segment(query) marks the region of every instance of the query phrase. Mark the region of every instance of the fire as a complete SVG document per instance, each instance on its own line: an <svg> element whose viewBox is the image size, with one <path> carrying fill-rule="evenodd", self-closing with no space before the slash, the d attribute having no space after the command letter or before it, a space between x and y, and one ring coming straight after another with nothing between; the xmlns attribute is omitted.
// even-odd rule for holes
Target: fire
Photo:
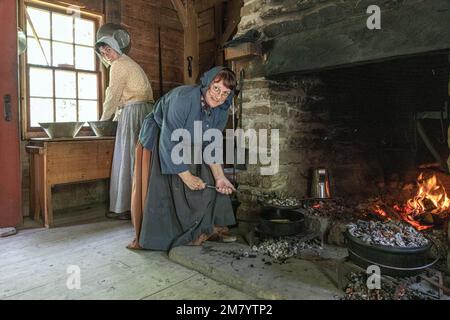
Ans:
<svg viewBox="0 0 450 320"><path fill-rule="evenodd" d="M417 183L418 185L418 191L415 197L407 201L407 206L413 211L413 215L416 216L424 213L428 211L432 214L438 215L446 211L450 208L450 200L447 196L446 190L441 183L440 183L435 175L428 179L424 179L423 173L419 175Z"/></svg>
<svg viewBox="0 0 450 320"><path fill-rule="evenodd" d="M415 220L413 215L411 215L412 210L406 205L402 207L398 205L394 205L394 209L398 212L403 220L410 224L418 230L424 230L429 229L433 226L427 225L423 225L419 222Z"/></svg>
<svg viewBox="0 0 450 320"><path fill-rule="evenodd" d="M381 216L384 217L388 217L388 214L382 209L377 205L377 207L376 205L374 209L375 213L376 213Z"/></svg>
<svg viewBox="0 0 450 320"><path fill-rule="evenodd" d="M410 199L403 205L393 205L392 209L388 208L383 209L377 205L372 210L377 214L385 218L390 219L403 220L410 224L418 230L425 230L431 228L431 225L425 225L420 221L422 216L426 214L437 216L444 214L448 214L450 207L450 200L443 185L440 183L435 175L427 179L425 178L423 173L421 173L417 180L418 189L416 195Z"/></svg>

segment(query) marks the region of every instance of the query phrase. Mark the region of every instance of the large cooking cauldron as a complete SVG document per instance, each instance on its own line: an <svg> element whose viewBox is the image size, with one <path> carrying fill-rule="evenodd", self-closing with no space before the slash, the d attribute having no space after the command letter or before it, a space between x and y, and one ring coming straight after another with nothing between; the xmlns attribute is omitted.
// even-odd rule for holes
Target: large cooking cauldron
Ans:
<svg viewBox="0 0 450 320"><path fill-rule="evenodd" d="M261 212L260 218L260 222L258 226L258 231L265 235L277 237L284 236L289 236L298 234L303 232L305 227L304 220L304 215L298 211L290 210L274 207L264 207Z"/></svg>
<svg viewBox="0 0 450 320"><path fill-rule="evenodd" d="M426 245L419 247L411 248L395 247L379 245L368 244L358 238L351 235L347 230L344 234L346 241L350 259L356 264L366 269L369 265L377 265L380 267L382 274L402 277L415 275L423 271L437 262L438 258L430 262L430 251L433 245L431 241Z"/></svg>

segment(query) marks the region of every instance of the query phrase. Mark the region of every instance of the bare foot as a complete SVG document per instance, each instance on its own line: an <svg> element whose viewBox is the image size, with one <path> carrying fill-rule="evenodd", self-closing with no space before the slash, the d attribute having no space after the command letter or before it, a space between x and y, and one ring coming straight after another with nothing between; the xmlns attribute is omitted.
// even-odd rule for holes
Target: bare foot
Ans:
<svg viewBox="0 0 450 320"><path fill-rule="evenodd" d="M135 250L141 250L142 248L136 240L135 238L130 244L128 244L126 248L128 249Z"/></svg>
<svg viewBox="0 0 450 320"><path fill-rule="evenodd" d="M198 246L202 245L203 242L207 240L209 236L206 234L202 233L198 238L194 240L187 244L193 246Z"/></svg>
<svg viewBox="0 0 450 320"><path fill-rule="evenodd" d="M208 239L208 240L212 241L225 242L235 242L237 239L237 237L231 234L227 226L224 227L214 226L214 230L213 235L212 233Z"/></svg>
<svg viewBox="0 0 450 320"><path fill-rule="evenodd" d="M224 226L214 226L213 230L213 234L217 234L216 233L220 234L225 233L225 234L229 233L229 231L228 227Z"/></svg>

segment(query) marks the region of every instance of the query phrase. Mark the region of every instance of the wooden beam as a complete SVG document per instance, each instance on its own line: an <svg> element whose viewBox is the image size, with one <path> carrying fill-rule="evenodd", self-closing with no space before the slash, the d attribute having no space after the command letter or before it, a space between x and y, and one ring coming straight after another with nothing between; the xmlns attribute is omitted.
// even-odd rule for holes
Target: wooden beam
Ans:
<svg viewBox="0 0 450 320"><path fill-rule="evenodd" d="M201 12L208 9L221 4L225 2L229 2L226 0L196 0L195 3L195 8L197 12Z"/></svg>
<svg viewBox="0 0 450 320"><path fill-rule="evenodd" d="M227 13L228 22L224 32L221 37L220 40L219 45L222 46L227 42L233 33L239 23L241 18L240 15L240 11L244 2L241 0L232 0L228 2Z"/></svg>
<svg viewBox="0 0 450 320"><path fill-rule="evenodd" d="M171 0L173 6L176 10L181 23L182 25L185 30L189 22L187 14L187 9L184 5L181 0Z"/></svg>
<svg viewBox="0 0 450 320"><path fill-rule="evenodd" d="M215 64L218 65L223 65L224 63L224 54L222 49L221 51L221 47L219 42L221 37L223 33L223 8L224 4L222 3L217 3L214 7L214 17L215 37L216 41L215 54Z"/></svg>
<svg viewBox="0 0 450 320"><path fill-rule="evenodd" d="M235 60L251 56L260 56L261 54L261 49L259 45L255 43L243 43L239 45L238 46L225 48L225 59L228 60Z"/></svg>
<svg viewBox="0 0 450 320"><path fill-rule="evenodd" d="M105 0L105 7L104 9L105 13L106 23L113 23L120 24L121 22L121 1L119 0Z"/></svg>
<svg viewBox="0 0 450 320"><path fill-rule="evenodd" d="M198 23L198 19L197 14L195 10L194 4L194 0L186 0L186 18L187 23L184 32L184 80L185 84L195 84L199 75L199 46ZM188 57L192 57L191 65L192 71L191 77L189 74L189 64Z"/></svg>

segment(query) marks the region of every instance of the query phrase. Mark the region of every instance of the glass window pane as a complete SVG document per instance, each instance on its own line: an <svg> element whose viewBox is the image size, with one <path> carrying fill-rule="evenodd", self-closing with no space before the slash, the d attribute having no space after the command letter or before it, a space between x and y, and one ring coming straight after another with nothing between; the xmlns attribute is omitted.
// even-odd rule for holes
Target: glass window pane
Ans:
<svg viewBox="0 0 450 320"><path fill-rule="evenodd" d="M41 97L53 97L53 71L49 69L39 68L35 68L31 67L29 73L29 80L30 96Z"/></svg>
<svg viewBox="0 0 450 320"><path fill-rule="evenodd" d="M44 38L50 39L50 12L48 11L30 7L27 7L27 11L29 15L31 21L39 38L43 37ZM27 35L33 36L33 32L30 24L27 20Z"/></svg>
<svg viewBox="0 0 450 320"><path fill-rule="evenodd" d="M80 99L92 99L97 100L98 96L98 91L97 76L96 74L80 73L78 75L78 94Z"/></svg>
<svg viewBox="0 0 450 320"><path fill-rule="evenodd" d="M30 98L30 126L35 127L39 127L39 122L53 122L53 99Z"/></svg>
<svg viewBox="0 0 450 320"><path fill-rule="evenodd" d="M44 65L46 66L50 64L51 59L50 48L50 41L46 40L40 40L43 49L47 60L45 59L44 55L36 39L29 37L27 39L27 63L29 64ZM49 64L47 64L47 61L48 61Z"/></svg>
<svg viewBox="0 0 450 320"><path fill-rule="evenodd" d="M56 99L56 121L59 122L67 122L76 121L77 114L76 109L76 100L70 100Z"/></svg>
<svg viewBox="0 0 450 320"><path fill-rule="evenodd" d="M52 28L53 40L65 41L66 42L73 42L73 16L65 15L57 13L52 13Z"/></svg>
<svg viewBox="0 0 450 320"><path fill-rule="evenodd" d="M53 66L60 66L64 65L68 67L72 67L74 66L73 57L73 45L54 42L53 43Z"/></svg>
<svg viewBox="0 0 450 320"><path fill-rule="evenodd" d="M90 46L94 46L94 40L95 26L93 21L88 20L79 18L75 18L75 43L77 44L81 44Z"/></svg>
<svg viewBox="0 0 450 320"><path fill-rule="evenodd" d="M79 100L79 121L97 121L98 119L98 105L97 101L91 101Z"/></svg>
<svg viewBox="0 0 450 320"><path fill-rule="evenodd" d="M75 57L76 68L79 69L95 71L95 53L93 48L88 47L76 46L75 51L76 49L76 59Z"/></svg>
<svg viewBox="0 0 450 320"><path fill-rule="evenodd" d="M55 73L55 96L58 98L76 98L76 72L56 70Z"/></svg>

